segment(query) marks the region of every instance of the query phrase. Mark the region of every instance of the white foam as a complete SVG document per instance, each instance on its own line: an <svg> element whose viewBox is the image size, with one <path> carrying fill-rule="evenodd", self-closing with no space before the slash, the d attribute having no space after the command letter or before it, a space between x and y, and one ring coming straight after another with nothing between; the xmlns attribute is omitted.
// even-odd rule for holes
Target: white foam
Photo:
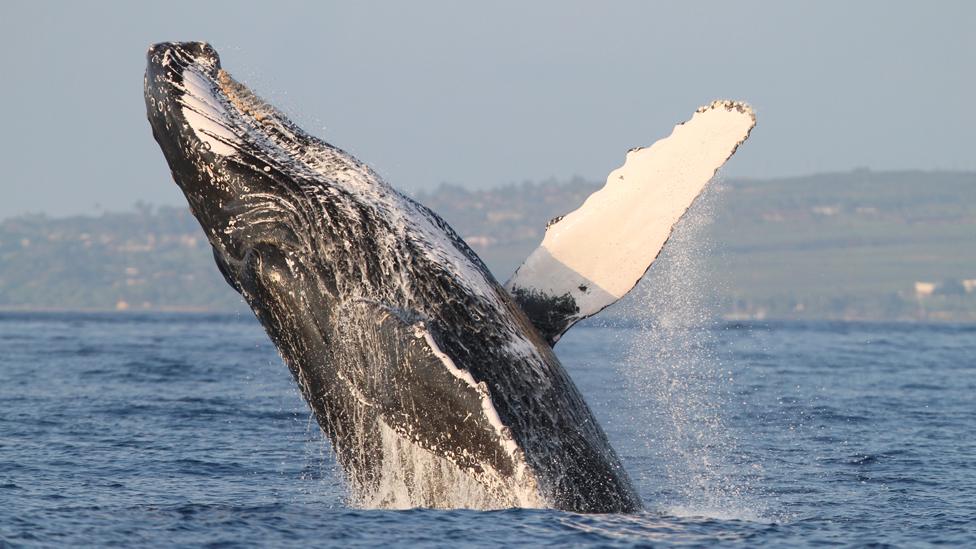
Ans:
<svg viewBox="0 0 976 549"><path fill-rule="evenodd" d="M673 506L660 509L660 513L670 516L681 518L701 518L718 520L723 521L737 521L761 523L766 524L772 523L775 521L763 516L754 509L744 508L718 508L702 507L680 506Z"/></svg>
<svg viewBox="0 0 976 549"><path fill-rule="evenodd" d="M540 508L544 506L536 492L524 490L517 477L475 478L450 461L427 450L400 435L383 421L379 421L383 465L379 473L380 477L376 488L372 491L354 490L352 504L363 508L406 509L419 507L453 509L461 508L485 510L518 507L529 507Z"/></svg>

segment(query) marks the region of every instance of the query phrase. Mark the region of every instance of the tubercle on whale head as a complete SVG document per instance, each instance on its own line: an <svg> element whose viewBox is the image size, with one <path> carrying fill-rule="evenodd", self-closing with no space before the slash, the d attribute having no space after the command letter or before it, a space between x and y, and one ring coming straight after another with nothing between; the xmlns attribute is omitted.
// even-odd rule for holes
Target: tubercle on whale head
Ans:
<svg viewBox="0 0 976 549"><path fill-rule="evenodd" d="M220 69L220 61L219 56L215 49L207 42L200 42L188 41L186 42L163 42L154 44L149 47L147 53L147 61L149 65L157 64L164 67L169 65L175 58L184 62L192 62L204 66L209 66L215 72Z"/></svg>
<svg viewBox="0 0 976 549"><path fill-rule="evenodd" d="M149 49L145 81L145 97L149 122L175 179L212 246L215 260L226 281L250 302L255 295L263 295L262 301L279 303L283 309L295 310L293 302L300 295L320 295L318 308L325 311L329 295L335 294L334 272L348 253L344 246L352 237L350 232L378 219L370 205L343 183L343 178L368 177L373 173L340 150L312 138L220 68L220 60L213 48L202 43L156 45ZM313 289L304 287L314 278L321 282ZM331 261L314 262L324 253ZM270 316L261 322L276 323Z"/></svg>
<svg viewBox="0 0 976 549"><path fill-rule="evenodd" d="M201 42L157 43L148 48L144 87L147 116L154 137L160 146L171 169L174 180L184 192L193 212L201 221L213 217L212 205L230 202L236 193L228 189L230 182L217 181L217 165L223 157L236 154L234 143L236 136L227 118L229 114L212 83L221 67L219 57L211 45Z"/></svg>
<svg viewBox="0 0 976 549"><path fill-rule="evenodd" d="M215 249L229 267L242 260L249 249L264 242L275 242L283 246L298 246L301 239L297 228L305 224L294 217L304 215L302 191L271 152L259 145L260 135L254 134L255 116L239 109L223 87L234 81L221 69L218 53L204 41L153 44L148 51L144 85L147 114L153 133L167 160L174 179L184 193L191 208Z"/></svg>
<svg viewBox="0 0 976 549"><path fill-rule="evenodd" d="M213 47L203 42L160 43L148 48L145 78L145 97L148 119L177 184L185 194L191 210L229 271L240 265L248 250L262 244L273 243L299 253L291 257L342 248L357 227L369 222L391 227L398 221L389 219L386 205L396 203L400 196L365 164L345 152L304 132L284 115L222 69L220 59Z"/></svg>

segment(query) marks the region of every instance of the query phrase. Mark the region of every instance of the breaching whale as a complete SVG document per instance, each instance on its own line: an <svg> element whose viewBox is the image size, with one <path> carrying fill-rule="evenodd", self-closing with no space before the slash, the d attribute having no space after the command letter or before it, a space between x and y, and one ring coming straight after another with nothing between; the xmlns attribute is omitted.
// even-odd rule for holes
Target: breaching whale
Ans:
<svg viewBox="0 0 976 549"><path fill-rule="evenodd" d="M279 350L331 445L348 483L353 504L366 507L550 507L583 512L630 512L643 505L602 429L551 348L571 325L616 301L636 284L663 246L675 224L716 171L748 135L755 119L747 105L728 101L714 102L653 147L629 151L626 163L577 210L550 223L543 241L506 285L500 285L467 244L434 212L396 191L367 166L345 152L308 134L221 69L217 53L208 43L160 43L149 48L144 84L148 120L175 179L209 240L217 266L229 284L243 296Z"/></svg>

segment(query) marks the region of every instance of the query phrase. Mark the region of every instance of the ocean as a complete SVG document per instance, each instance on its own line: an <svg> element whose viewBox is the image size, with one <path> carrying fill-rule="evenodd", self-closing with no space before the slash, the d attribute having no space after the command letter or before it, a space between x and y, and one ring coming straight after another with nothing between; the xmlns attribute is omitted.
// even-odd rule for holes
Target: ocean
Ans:
<svg viewBox="0 0 976 549"><path fill-rule="evenodd" d="M976 326L932 324L754 322L587 324L571 329L556 350L603 425L644 499L646 511L631 515L585 515L549 510L375 510L350 508L327 441L323 439L288 372L255 319L245 315L0 313L0 546L404 546L477 547L503 545L599 546L974 546L976 536Z"/></svg>

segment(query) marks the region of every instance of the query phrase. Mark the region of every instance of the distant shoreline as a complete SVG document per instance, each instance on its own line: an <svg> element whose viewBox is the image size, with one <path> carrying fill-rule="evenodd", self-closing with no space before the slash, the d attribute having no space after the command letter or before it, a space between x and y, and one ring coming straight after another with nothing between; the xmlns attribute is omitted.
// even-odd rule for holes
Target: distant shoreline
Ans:
<svg viewBox="0 0 976 549"><path fill-rule="evenodd" d="M132 317L151 315L165 315L195 317L217 316L251 319L250 311L243 307L239 310L197 308L183 307L132 309L122 310L99 308L58 308L18 307L0 306L0 315L36 315L40 316L81 315ZM943 319L939 318L917 319L843 318L833 317L811 318L778 317L753 318L730 315L717 315L710 321L703 322L700 326L706 326L710 324L727 325L743 324L753 326L784 324L810 324L837 323L855 325L919 325L976 326L976 319ZM598 317L591 320L583 320L584 324L592 326L623 327L645 322L642 318L617 315L606 317Z"/></svg>
<svg viewBox="0 0 976 549"><path fill-rule="evenodd" d="M121 309L107 308L68 308L46 307L22 307L0 306L0 313L58 314L110 314L127 315L150 314L167 313L193 315L238 315L248 310L243 308L237 311L226 309L211 309L199 307L166 307Z"/></svg>
<svg viewBox="0 0 976 549"><path fill-rule="evenodd" d="M718 320L754 322L811 321L929 323L976 323L976 253L971 249L976 222L976 172L880 172L859 170L784 179L723 178L685 219L644 280L659 307L683 307L692 295ZM248 309L216 269L208 240L186 207L156 207L141 203L131 212L104 212L97 217L50 218L42 215L0 220L0 311L102 314L116 312L132 313L238 314ZM515 184L477 191L447 184L415 197L441 215L466 241L500 281L508 277L540 243L548 220L576 209L601 183L576 180ZM643 314L619 307L599 316L625 317Z"/></svg>

